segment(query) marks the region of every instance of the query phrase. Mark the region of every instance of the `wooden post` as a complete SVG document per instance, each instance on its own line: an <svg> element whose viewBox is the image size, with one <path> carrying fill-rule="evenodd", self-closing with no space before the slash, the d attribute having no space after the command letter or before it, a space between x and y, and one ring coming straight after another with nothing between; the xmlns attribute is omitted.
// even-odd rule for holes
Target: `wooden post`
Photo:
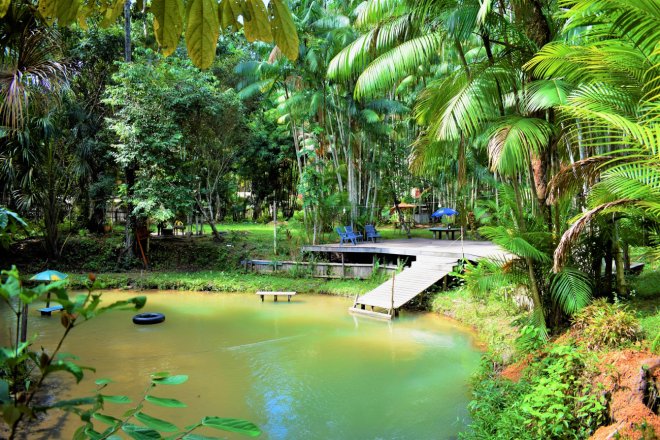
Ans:
<svg viewBox="0 0 660 440"><path fill-rule="evenodd" d="M21 322L20 341L23 343L27 341L27 337L28 315L28 304L24 303L22 307L22 312L20 318Z"/></svg>
<svg viewBox="0 0 660 440"><path fill-rule="evenodd" d="M396 272L397 271L393 272L392 280L391 297L391 305L390 314L393 315L394 315L394 296L395 276Z"/></svg>
<svg viewBox="0 0 660 440"><path fill-rule="evenodd" d="M345 278L345 263L344 254L342 251L341 255L342 273L342 279Z"/></svg>
<svg viewBox="0 0 660 440"><path fill-rule="evenodd" d="M274 255L277 255L277 207L275 199L273 202L273 212L274 232L273 241L274 251Z"/></svg>

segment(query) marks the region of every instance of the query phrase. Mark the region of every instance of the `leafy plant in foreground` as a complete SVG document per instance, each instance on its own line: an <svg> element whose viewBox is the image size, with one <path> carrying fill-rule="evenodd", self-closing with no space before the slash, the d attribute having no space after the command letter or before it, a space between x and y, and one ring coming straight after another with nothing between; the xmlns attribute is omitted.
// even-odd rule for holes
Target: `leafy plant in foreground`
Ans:
<svg viewBox="0 0 660 440"><path fill-rule="evenodd" d="M37 285L33 288L24 288L17 268L13 267L10 271L1 271L2 281L0 285L0 299L4 301L15 317L16 322L14 339L9 347L0 347L0 405L2 420L9 427L10 439L14 438L19 422L25 418L32 419L40 412L44 412L53 408L75 406L80 402L57 402L49 406L35 405L34 399L38 391L44 387L44 381L52 374L59 371L64 371L74 376L78 383L83 379L85 369L94 371L94 368L78 366L74 361L76 357L60 352L64 340L74 328L100 314L113 309L141 309L146 302L146 297L142 296L115 302L106 306L101 306L101 295L92 293L98 286L94 275L90 275L86 293L70 298L65 289L63 281ZM63 306L61 321L64 331L55 348L49 353L43 346L39 351L32 348L33 340L27 340L27 318L28 306L46 294L55 294L55 301Z"/></svg>
<svg viewBox="0 0 660 440"><path fill-rule="evenodd" d="M100 393L112 382L107 379L100 379L96 381L98 387L96 397L84 400L94 404L89 410L82 410L76 406L70 407L69 411L78 414L85 423L75 433L74 440L116 438L117 433L121 431L136 440L150 440L163 438L162 433L167 433L167 438L185 439L190 440L215 438L191 433L203 427L230 432L234 432L255 437L261 434L260 429L251 422L239 419L215 417L204 417L200 421L181 430L169 421L153 417L144 411L146 403L157 407L174 408L186 407L186 404L176 399L155 396L151 393L159 385L177 385L185 383L189 377L185 375L171 375L165 372L151 374L150 383L138 403L124 413L121 418L102 413L105 403L124 404L132 403L128 396L118 395L107 395ZM103 432L99 432L95 429L94 422L109 426Z"/></svg>
<svg viewBox="0 0 660 440"><path fill-rule="evenodd" d="M16 437L19 425L22 421L35 419L38 414L57 409L77 414L85 424L74 433L74 439L94 439L117 438L116 433L120 431L137 440L163 438L160 433L177 433L167 437L190 440L208 438L191 433L202 427L256 436L261 432L257 426L245 420L215 417L205 417L199 422L180 430L170 422L151 416L144 411L145 404L171 408L185 407L185 404L175 399L159 397L150 394L157 385L178 385L187 381L188 376L157 373L152 375L150 383L139 402L123 414L121 419L102 413L105 403L125 404L132 403L127 396L106 395L101 392L112 382L106 378L95 381L98 387L95 396L56 401L46 404L36 401L35 396L46 388L45 380L55 372L63 371L73 375L78 383L84 378L84 370L94 371L94 368L81 366L75 363L76 356L60 352L63 342L74 328L100 314L113 309L140 309L146 304L146 297L141 296L101 306L101 295L93 292L100 286L93 273L88 276L87 293L70 298L62 281L38 285L33 288L24 287L17 268L3 272L0 287L0 297L15 316L16 327L13 341L9 346L0 348L0 426L6 425L11 440ZM21 337L27 333L26 307L46 294L55 295L55 301L63 306L61 321L64 331L52 353L42 347L38 350L33 349L35 338L28 340ZM109 425L102 433L94 430L94 422Z"/></svg>

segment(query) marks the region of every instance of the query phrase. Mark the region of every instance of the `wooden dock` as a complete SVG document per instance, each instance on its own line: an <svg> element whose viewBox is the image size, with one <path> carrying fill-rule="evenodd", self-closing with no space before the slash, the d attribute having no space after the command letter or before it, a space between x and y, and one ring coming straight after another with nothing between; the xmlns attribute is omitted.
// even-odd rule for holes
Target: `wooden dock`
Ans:
<svg viewBox="0 0 660 440"><path fill-rule="evenodd" d="M273 296L274 298L274 302L278 302L278 296L287 296L287 301L290 302L292 296L296 296L294 295L298 294L294 291L258 291L255 293L261 297L261 301L264 302L265 295L266 296Z"/></svg>
<svg viewBox="0 0 660 440"><path fill-rule="evenodd" d="M312 253L341 254L341 255L358 254L389 255L423 257L436 257L462 259L476 261L482 258L507 258L508 254L503 249L489 241L453 240L436 240L432 238L432 234L430 231L428 239L421 238L384 240L378 243L364 242L356 245L348 244L341 245L337 243L328 244L303 246L302 251Z"/></svg>
<svg viewBox="0 0 660 440"><path fill-rule="evenodd" d="M338 244L339 243L305 246L302 252L327 254L343 263L348 258L371 255L374 261L385 256L413 260L411 266L395 276L393 288L391 279L375 289L355 299L354 305L348 309L352 312L379 318L390 319L398 315L399 308L448 275L459 261L466 260L476 262L483 258L509 259L511 255L498 246L489 241L455 240L434 240L430 231L429 238L421 238L384 240L378 243Z"/></svg>
<svg viewBox="0 0 660 440"><path fill-rule="evenodd" d="M391 319L398 314L397 310L402 306L448 275L458 263L458 259L449 257L422 257L412 263L411 267L404 270L373 290L357 298L353 306L349 308L349 312L378 318Z"/></svg>

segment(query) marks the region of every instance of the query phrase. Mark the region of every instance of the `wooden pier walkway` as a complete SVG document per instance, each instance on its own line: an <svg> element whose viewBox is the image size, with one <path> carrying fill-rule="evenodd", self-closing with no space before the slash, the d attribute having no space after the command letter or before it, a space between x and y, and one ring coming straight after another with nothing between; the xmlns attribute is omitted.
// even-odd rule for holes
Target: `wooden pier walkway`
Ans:
<svg viewBox="0 0 660 440"><path fill-rule="evenodd" d="M427 257L421 256L407 268L375 289L357 298L353 306L348 309L352 313L361 314L379 318L390 319L398 314L397 310L402 306L448 275L458 263L457 258L445 257Z"/></svg>

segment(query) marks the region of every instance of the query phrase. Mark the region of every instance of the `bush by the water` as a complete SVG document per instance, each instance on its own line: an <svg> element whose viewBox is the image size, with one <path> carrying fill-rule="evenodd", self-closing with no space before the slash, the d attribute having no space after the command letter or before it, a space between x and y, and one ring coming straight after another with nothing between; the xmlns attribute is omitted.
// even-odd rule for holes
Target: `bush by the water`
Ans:
<svg viewBox="0 0 660 440"><path fill-rule="evenodd" d="M481 376L475 377L473 399L469 406L472 422L467 432L461 436L466 439L571 439L586 439L602 424L607 421L607 401L601 390L591 382L596 373L593 356L574 344L555 346L541 359L531 363L526 370L527 374L518 383L499 377L492 369L492 363L483 363Z"/></svg>
<svg viewBox="0 0 660 440"><path fill-rule="evenodd" d="M613 348L626 345L640 340L642 336L642 329L637 318L622 305L609 303L604 299L599 299L578 312L573 319L573 328L582 342L591 349Z"/></svg>
<svg viewBox="0 0 660 440"><path fill-rule="evenodd" d="M154 270L225 270L239 267L239 262L250 253L251 248L245 237L231 232L224 241L218 242L209 237L157 239L150 239L147 252L150 268ZM62 247L62 251L56 262L58 269L66 271L103 272L113 272L124 271L143 267L143 263L137 258L128 261L122 252L123 248L123 234L111 234L109 235L91 235L70 237ZM0 254L0 264L8 265L15 264L25 272L38 272L53 264L53 260L46 255L42 240L26 240L15 244L8 252Z"/></svg>

